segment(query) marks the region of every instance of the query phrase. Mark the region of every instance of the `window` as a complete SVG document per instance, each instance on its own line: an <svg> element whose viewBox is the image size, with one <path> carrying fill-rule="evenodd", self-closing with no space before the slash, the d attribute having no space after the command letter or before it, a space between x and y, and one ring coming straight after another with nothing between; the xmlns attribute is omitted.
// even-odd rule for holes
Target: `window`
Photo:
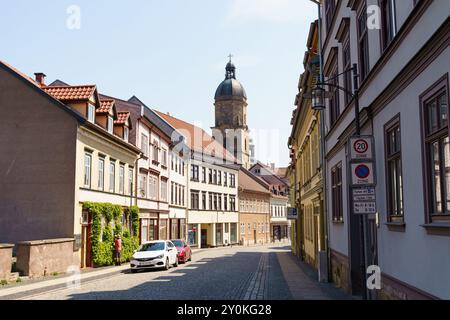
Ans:
<svg viewBox="0 0 450 320"><path fill-rule="evenodd" d="M230 187L234 188L235 186L235 174L230 174Z"/></svg>
<svg viewBox="0 0 450 320"><path fill-rule="evenodd" d="M149 180L149 198L153 200L158 200L158 177L154 176L155 175L150 175Z"/></svg>
<svg viewBox="0 0 450 320"><path fill-rule="evenodd" d="M91 177L92 159L92 155L89 153L85 153L84 164L84 186L88 188L92 187L91 186Z"/></svg>
<svg viewBox="0 0 450 320"><path fill-rule="evenodd" d="M214 172L213 175L213 184L217 184L217 170L212 171Z"/></svg>
<svg viewBox="0 0 450 320"><path fill-rule="evenodd" d="M333 71L331 72L330 79L331 77L330 82L333 86L329 86L329 90L332 95L330 100L329 98L330 114L330 122L332 126L337 120L340 114L340 90L335 86L339 86L338 67L337 60L335 60L335 65ZM308 167L310 170L310 163L308 163ZM311 178L311 175L309 173L308 178ZM308 160L309 158L309 153L308 155Z"/></svg>
<svg viewBox="0 0 450 320"><path fill-rule="evenodd" d="M103 191L104 189L104 174L105 162L104 158L99 158L98 167L98 189Z"/></svg>
<svg viewBox="0 0 450 320"><path fill-rule="evenodd" d="M199 192L197 191L191 191L191 209L199 209Z"/></svg>
<svg viewBox="0 0 450 320"><path fill-rule="evenodd" d="M230 211L236 211L236 200L235 196L230 196Z"/></svg>
<svg viewBox="0 0 450 320"><path fill-rule="evenodd" d="M92 122L93 124L95 121L95 106L91 104L88 104L88 112L87 117L88 115L88 121Z"/></svg>
<svg viewBox="0 0 450 320"><path fill-rule="evenodd" d="M395 0L381 0L381 5L382 29L381 28L382 37L383 49L386 49L396 34L397 30L396 21L396 5Z"/></svg>
<svg viewBox="0 0 450 320"><path fill-rule="evenodd" d="M174 204L174 182L171 182L171 204Z"/></svg>
<svg viewBox="0 0 450 320"><path fill-rule="evenodd" d="M218 171L217 179L217 183L218 185L222 185L222 172L220 171Z"/></svg>
<svg viewBox="0 0 450 320"><path fill-rule="evenodd" d="M342 164L340 163L332 168L331 171L332 195L332 209L333 221L338 222L343 222L343 203L342 196L343 198L342 191Z"/></svg>
<svg viewBox="0 0 450 320"><path fill-rule="evenodd" d="M213 210L213 195L210 191L209 194L209 210Z"/></svg>
<svg viewBox="0 0 450 320"><path fill-rule="evenodd" d="M214 199L214 208L212 209L217 210L218 210L218 195L216 194L213 195Z"/></svg>
<svg viewBox="0 0 450 320"><path fill-rule="evenodd" d="M129 194L132 195L133 195L133 168L129 168L128 173L128 178Z"/></svg>
<svg viewBox="0 0 450 320"><path fill-rule="evenodd" d="M224 180L224 186L227 186L228 185L227 178L228 175L227 172L224 172L224 178L223 176Z"/></svg>
<svg viewBox="0 0 450 320"><path fill-rule="evenodd" d="M174 200L174 204L179 205L178 200L178 185L176 182L174 186L175 187Z"/></svg>
<svg viewBox="0 0 450 320"><path fill-rule="evenodd" d="M328 32L332 31L330 30L332 22L336 7L335 0L325 0L325 14L326 28L327 32Z"/></svg>
<svg viewBox="0 0 450 320"><path fill-rule="evenodd" d="M400 118L401 117L397 116L385 126L385 136L386 178L387 206L388 222L403 222L403 183L402 172L401 149Z"/></svg>
<svg viewBox="0 0 450 320"><path fill-rule="evenodd" d="M364 2L360 13L358 17L358 32L359 68L360 77L361 83L365 79L369 72L369 48L368 35L367 20L366 3Z"/></svg>
<svg viewBox="0 0 450 320"><path fill-rule="evenodd" d="M129 129L128 127L124 127L124 140L128 142L129 140Z"/></svg>
<svg viewBox="0 0 450 320"><path fill-rule="evenodd" d="M110 172L109 177L110 175L109 183L110 181L109 187L109 191L111 192L115 192L115 163L116 162L112 161L110 163Z"/></svg>
<svg viewBox="0 0 450 320"><path fill-rule="evenodd" d="M199 166L197 165L191 165L191 181L197 181L198 183L199 179Z"/></svg>
<svg viewBox="0 0 450 320"><path fill-rule="evenodd" d="M345 41L344 39L343 48L343 70L346 71L350 70L351 66L351 53L349 36L349 32L347 32L347 35ZM349 92L352 92L352 72L347 72L343 74L344 80L344 89ZM352 96L348 93L346 93L345 96L345 105L348 105Z"/></svg>
<svg viewBox="0 0 450 320"><path fill-rule="evenodd" d="M107 123L108 129L107 127L108 132L112 134L113 132L113 118L110 116L108 116L108 125Z"/></svg>
<svg viewBox="0 0 450 320"><path fill-rule="evenodd" d="M174 157L175 156L171 155L171 170L174 170Z"/></svg>
<svg viewBox="0 0 450 320"><path fill-rule="evenodd" d="M206 168L204 167L202 167L202 182L205 183L207 182L206 175Z"/></svg>
<svg viewBox="0 0 450 320"><path fill-rule="evenodd" d="M226 195L223 196L224 200L223 204L224 206L224 211L228 211L228 196Z"/></svg>
<svg viewBox="0 0 450 320"><path fill-rule="evenodd" d="M147 196L147 176L143 174L140 174L139 177L139 185L138 196L142 198L146 198Z"/></svg>
<svg viewBox="0 0 450 320"><path fill-rule="evenodd" d="M153 156L152 160L155 162L159 163L159 145L157 140L154 140L153 143Z"/></svg>
<svg viewBox="0 0 450 320"><path fill-rule="evenodd" d="M147 156L148 158L148 137L146 135L142 134L141 137L141 150L146 158Z"/></svg>
<svg viewBox="0 0 450 320"><path fill-rule="evenodd" d="M212 169L209 169L209 176L208 183L211 184L212 184L213 179L212 175L213 177L213 173Z"/></svg>
<svg viewBox="0 0 450 320"><path fill-rule="evenodd" d="M124 165L120 165L119 170L119 193L124 194L125 175L125 169Z"/></svg>
<svg viewBox="0 0 450 320"><path fill-rule="evenodd" d="M423 144L426 166L426 179L428 222L434 222L440 219L446 220L450 214L450 148L448 118L448 77L446 76L436 84L425 94L421 96L422 108L422 115L424 135L424 140Z"/></svg>
<svg viewBox="0 0 450 320"><path fill-rule="evenodd" d="M202 192L202 209L205 210L207 209L207 203L206 196L206 192Z"/></svg>
<svg viewBox="0 0 450 320"><path fill-rule="evenodd" d="M184 161L181 161L180 159L181 165L182 176L186 175L185 174L185 165Z"/></svg>
<svg viewBox="0 0 450 320"><path fill-rule="evenodd" d="M167 200L167 181L165 180L161 180L161 198L160 196L161 201L162 201L166 202Z"/></svg>
<svg viewBox="0 0 450 320"><path fill-rule="evenodd" d="M162 151L162 159L161 161L163 166L167 167L167 150L163 148Z"/></svg>

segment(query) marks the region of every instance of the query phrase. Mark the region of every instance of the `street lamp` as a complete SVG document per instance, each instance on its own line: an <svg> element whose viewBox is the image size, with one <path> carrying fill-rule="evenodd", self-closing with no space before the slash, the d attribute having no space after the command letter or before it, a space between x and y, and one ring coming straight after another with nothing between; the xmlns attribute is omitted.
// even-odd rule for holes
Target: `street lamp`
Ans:
<svg viewBox="0 0 450 320"><path fill-rule="evenodd" d="M325 89L322 87L317 87L313 89L311 93L312 103L312 109L314 110L321 111L325 109Z"/></svg>

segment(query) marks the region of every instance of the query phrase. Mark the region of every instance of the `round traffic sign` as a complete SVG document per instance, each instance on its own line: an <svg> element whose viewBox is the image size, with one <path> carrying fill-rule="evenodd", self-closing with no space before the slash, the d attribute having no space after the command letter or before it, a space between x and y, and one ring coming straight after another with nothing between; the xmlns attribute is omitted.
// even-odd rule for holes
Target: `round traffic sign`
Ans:
<svg viewBox="0 0 450 320"><path fill-rule="evenodd" d="M366 153L368 150L369 146L367 141L362 139L360 139L355 141L353 147L355 151L356 152L360 154Z"/></svg>
<svg viewBox="0 0 450 320"><path fill-rule="evenodd" d="M369 177L370 173L370 169L367 165L361 164L363 165L358 165L355 169L355 175L360 179L365 179Z"/></svg>

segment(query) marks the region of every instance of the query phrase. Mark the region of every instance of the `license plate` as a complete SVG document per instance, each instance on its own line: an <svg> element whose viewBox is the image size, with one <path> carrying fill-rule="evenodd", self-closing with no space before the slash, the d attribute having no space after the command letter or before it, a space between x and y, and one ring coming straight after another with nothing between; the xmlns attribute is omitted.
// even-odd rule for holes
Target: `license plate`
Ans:
<svg viewBox="0 0 450 320"><path fill-rule="evenodd" d="M153 263L151 262L139 262L138 265L141 266L153 266Z"/></svg>

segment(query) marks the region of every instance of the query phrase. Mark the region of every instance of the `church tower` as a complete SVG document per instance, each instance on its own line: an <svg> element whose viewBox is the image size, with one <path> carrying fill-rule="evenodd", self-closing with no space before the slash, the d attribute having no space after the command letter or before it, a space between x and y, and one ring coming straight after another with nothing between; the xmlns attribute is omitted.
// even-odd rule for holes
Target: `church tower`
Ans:
<svg viewBox="0 0 450 320"><path fill-rule="evenodd" d="M236 67L231 61L231 55L230 60L226 66L226 70L225 79L218 87L215 94L215 125L212 129L213 137L219 142L236 158L238 163L242 164L246 169L250 169L250 151L249 130L247 124L247 98L246 93L242 85L236 78Z"/></svg>

